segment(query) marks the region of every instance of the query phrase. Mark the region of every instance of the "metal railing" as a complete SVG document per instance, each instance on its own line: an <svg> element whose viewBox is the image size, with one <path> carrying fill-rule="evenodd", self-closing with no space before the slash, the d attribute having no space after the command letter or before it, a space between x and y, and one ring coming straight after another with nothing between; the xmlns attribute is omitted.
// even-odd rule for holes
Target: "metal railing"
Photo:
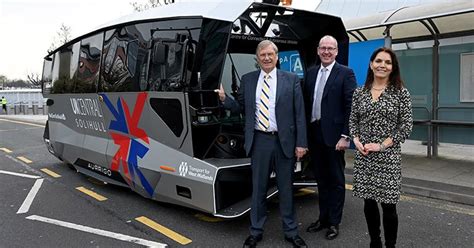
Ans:
<svg viewBox="0 0 474 248"><path fill-rule="evenodd" d="M414 125L428 126L427 156L429 158L438 156L438 127L442 126L461 127L474 128L474 121L465 121L451 120L433 119L430 118L426 119L414 119L413 122ZM474 107L454 106L444 106L435 108L435 111L439 114L439 109L465 109L474 110ZM412 109L422 109L427 110L428 116L432 116L428 108L426 107L412 107Z"/></svg>
<svg viewBox="0 0 474 248"><path fill-rule="evenodd" d="M27 115L44 115L48 113L46 104L41 104L41 102L39 101L34 101L30 102L16 102L11 105L7 105L8 113L9 114L21 115L19 114Z"/></svg>

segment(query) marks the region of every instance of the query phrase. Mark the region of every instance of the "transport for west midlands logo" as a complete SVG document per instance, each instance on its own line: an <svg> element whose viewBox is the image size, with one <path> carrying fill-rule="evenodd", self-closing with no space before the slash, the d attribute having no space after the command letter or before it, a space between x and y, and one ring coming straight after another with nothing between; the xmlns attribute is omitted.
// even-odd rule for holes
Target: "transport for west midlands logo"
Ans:
<svg viewBox="0 0 474 248"><path fill-rule="evenodd" d="M182 162L179 167L179 172L180 176L184 176L182 177L186 176L186 175L188 171L188 167L187 162Z"/></svg>

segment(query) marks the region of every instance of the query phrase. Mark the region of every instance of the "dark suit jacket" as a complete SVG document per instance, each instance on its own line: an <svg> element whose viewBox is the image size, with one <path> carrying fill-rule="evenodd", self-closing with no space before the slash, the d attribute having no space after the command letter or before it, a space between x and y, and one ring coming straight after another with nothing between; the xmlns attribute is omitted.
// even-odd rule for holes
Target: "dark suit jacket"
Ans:
<svg viewBox="0 0 474 248"><path fill-rule="evenodd" d="M285 156L291 159L295 154L295 147L307 147L306 125L304 105L302 94L302 90L299 81L300 81L296 74L283 71L277 69L277 85L275 109L275 113L279 139ZM252 148L255 127L256 95L256 90L260 69L246 74L242 76L238 97L237 101L232 101L228 96L224 103L224 107L233 109L238 108L245 116L245 149L248 156Z"/></svg>
<svg viewBox="0 0 474 248"><path fill-rule="evenodd" d="M356 80L353 70L336 62L332 69L325 86L323 93L321 109L321 125L323 132L323 138L326 146L335 146L341 137L341 133L349 136L349 129L348 125L351 108L352 98L353 93L356 87ZM314 89L320 66L320 65L309 68L306 74L305 81L304 94L306 110L306 118L309 124L311 120L312 107L314 99Z"/></svg>

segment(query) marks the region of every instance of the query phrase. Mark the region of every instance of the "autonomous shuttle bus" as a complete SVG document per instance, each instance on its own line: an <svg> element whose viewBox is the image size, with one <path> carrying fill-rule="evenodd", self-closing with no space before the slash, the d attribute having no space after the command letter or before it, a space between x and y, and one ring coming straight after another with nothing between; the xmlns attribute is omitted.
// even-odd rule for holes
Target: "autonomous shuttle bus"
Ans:
<svg viewBox="0 0 474 248"><path fill-rule="evenodd" d="M108 183L128 187L147 198L188 207L217 216L228 218L240 216L249 210L251 191L250 161L243 150L243 116L221 109L215 90L222 84L230 98L236 96L242 75L258 68L255 55L256 46L262 39L270 39L280 48L279 68L297 73L303 79L307 66L317 62L316 45L323 35L330 34L339 41L339 63L347 64L348 38L340 18L322 14L267 4L241 1L197 2L191 3L177 3L130 15L106 24L63 45L45 57L43 71L43 94L49 107L49 115L44 134L45 143L52 154L82 173ZM305 167L298 164L295 168L295 186L314 183L305 173ZM273 181L268 190L268 198L278 193Z"/></svg>

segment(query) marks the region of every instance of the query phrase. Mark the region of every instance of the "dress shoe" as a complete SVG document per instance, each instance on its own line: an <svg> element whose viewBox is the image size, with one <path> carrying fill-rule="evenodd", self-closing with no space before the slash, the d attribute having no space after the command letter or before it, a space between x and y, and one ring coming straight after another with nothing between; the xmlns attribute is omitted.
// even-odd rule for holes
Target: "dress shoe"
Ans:
<svg viewBox="0 0 474 248"><path fill-rule="evenodd" d="M289 242L293 245L294 248L298 248L303 247L301 248L307 247L307 246L305 242L300 236L296 235L296 236L289 238L291 237L285 237L285 240Z"/></svg>
<svg viewBox="0 0 474 248"><path fill-rule="evenodd" d="M258 242L262 240L262 235L256 235L258 236L251 235L249 236L248 236L243 245L244 248L254 248L256 247Z"/></svg>
<svg viewBox="0 0 474 248"><path fill-rule="evenodd" d="M338 236L339 232L339 226L337 225L331 225L328 229L328 230L326 234L326 239L331 240L335 239Z"/></svg>
<svg viewBox="0 0 474 248"><path fill-rule="evenodd" d="M317 222L312 223L307 227L306 231L311 233L316 232L318 232L327 227L321 223L320 220L315 221Z"/></svg>

